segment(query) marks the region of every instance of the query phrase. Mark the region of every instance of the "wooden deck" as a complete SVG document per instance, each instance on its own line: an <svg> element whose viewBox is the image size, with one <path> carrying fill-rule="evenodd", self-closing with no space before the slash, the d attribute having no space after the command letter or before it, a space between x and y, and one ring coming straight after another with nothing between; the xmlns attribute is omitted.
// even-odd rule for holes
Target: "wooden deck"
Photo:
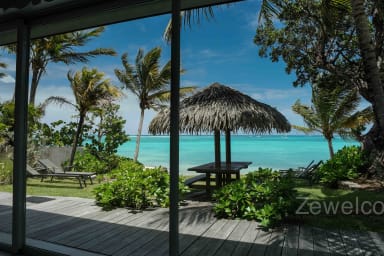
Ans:
<svg viewBox="0 0 384 256"><path fill-rule="evenodd" d="M86 251L84 255L168 255L168 209L157 209L135 212L125 209L118 209L110 211L102 211L92 200L76 198L54 197L42 197L30 196L27 201L27 243L34 243L41 242L50 245L67 246L75 250L79 249ZM180 254L184 256L209 255L227 256L268 255L274 256L279 255L384 255L384 234L369 232L355 232L338 230L332 231L300 226L289 226L276 230L268 232L261 230L254 221L216 219L213 215L209 203L201 202L191 202L187 206L180 207ZM11 228L11 193L0 193L0 230L2 235L10 233Z"/></svg>

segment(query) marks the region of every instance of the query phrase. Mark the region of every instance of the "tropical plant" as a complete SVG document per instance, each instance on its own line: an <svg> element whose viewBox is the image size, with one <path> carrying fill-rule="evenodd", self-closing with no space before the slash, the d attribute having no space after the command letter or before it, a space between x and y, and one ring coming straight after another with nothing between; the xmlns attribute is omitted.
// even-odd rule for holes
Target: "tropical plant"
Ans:
<svg viewBox="0 0 384 256"><path fill-rule="evenodd" d="M4 68L3 69L7 68L7 64L3 62L0 62L0 68ZM7 74L3 72L0 72L0 78L2 78L6 76L7 76Z"/></svg>
<svg viewBox="0 0 384 256"><path fill-rule="evenodd" d="M361 52L362 61L364 65L364 80L366 83L365 91L367 100L372 104L375 120L375 124L365 138L363 146L365 150L369 152L372 164L370 168L371 173L376 173L379 171L382 177L384 174L384 166L381 161L384 156L384 89L383 68L384 46L384 5L382 1L373 1L368 7L372 17L368 17L366 5L364 0L328 0L331 4L339 6L346 12L352 9L352 16L354 17L357 35L359 43L359 48Z"/></svg>
<svg viewBox="0 0 384 256"><path fill-rule="evenodd" d="M52 146L67 146L72 145L73 139L73 135L75 133L77 126L77 122L68 122L61 120L57 120L49 124L45 123L42 124L40 130L39 138L41 142L41 145ZM82 130L82 137L80 137L78 142L78 146L83 145L84 139L88 138L92 128L90 124L84 123Z"/></svg>
<svg viewBox="0 0 384 256"><path fill-rule="evenodd" d="M202 15L208 21L214 18L214 9L211 5L207 7L197 8L186 10L180 11L180 15L183 20L184 27L189 26L187 27L192 27L193 23L197 24L201 24L201 19ZM259 17L259 22L263 19L269 19L274 16L279 12L279 8L281 0L262 0L261 5ZM163 33L163 37L167 42L171 42L172 36L171 38L172 32L172 19L170 19Z"/></svg>
<svg viewBox="0 0 384 256"><path fill-rule="evenodd" d="M14 146L14 132L15 126L14 128L15 112L15 103L12 101L7 101L0 104L0 147L2 151L9 146ZM28 105L28 137L32 143L36 144L35 140L40 131L39 131L41 126L40 119L43 115L44 111L44 107L41 105L36 107L32 105Z"/></svg>
<svg viewBox="0 0 384 256"><path fill-rule="evenodd" d="M315 172L314 179L321 183L334 188L338 186L338 182L344 180L349 180L357 178L364 168L367 167L368 162L366 157L362 151L360 147L354 146L344 147L338 151L336 153L332 159L330 159L320 166L319 170Z"/></svg>
<svg viewBox="0 0 384 256"><path fill-rule="evenodd" d="M104 73L100 72L96 69L89 69L85 67L80 71L73 73L70 70L67 75L76 103L75 105L63 97L51 97L46 100L46 104L53 102L62 104L64 103L69 104L75 107L79 114L79 119L77 125L76 132L73 138L72 150L69 162L69 165L73 165L75 155L78 142L82 134L83 127L87 113L96 108L103 102L107 101L111 101L121 96L121 92L118 88L111 84L109 79L104 79Z"/></svg>
<svg viewBox="0 0 384 256"><path fill-rule="evenodd" d="M289 215L293 214L296 203L296 192L294 189L294 182L290 173L285 176L281 176L278 172L268 169L259 168L259 170L247 174L245 178L227 185L215 192L213 196L216 200L214 207L214 211L218 217L229 218L240 218L252 220L259 220L264 227L270 227L276 225Z"/></svg>
<svg viewBox="0 0 384 256"><path fill-rule="evenodd" d="M139 164L138 162L127 159L123 159L119 161L119 166L108 175L111 181L100 185L94 190L97 203L105 209L109 209L117 207L130 207L134 209L144 209L151 206L164 207L169 207L169 174L160 167L152 169L144 169L143 165ZM184 180L180 178L179 185L179 192L181 195L189 189L183 184Z"/></svg>
<svg viewBox="0 0 384 256"><path fill-rule="evenodd" d="M292 126L296 129L306 133L317 132L321 133L327 140L331 159L334 155L334 152L332 142L335 133L344 138L355 138L356 130L362 130L361 127L370 122L373 118L372 113L369 108L361 111L357 111L360 102L360 98L356 89L348 89L334 81L333 84L324 84L324 82L329 82L330 80L323 78L319 78L319 83L312 85L312 106L302 105L299 99L292 107L292 110L296 113L302 116L307 127L299 126Z"/></svg>
<svg viewBox="0 0 384 256"><path fill-rule="evenodd" d="M118 159L116 155L118 147L129 140L128 136L124 130L124 125L126 121L120 116L118 114L119 106L111 102L106 102L100 106L92 111L92 124L96 122L92 131L88 136L90 143L86 143L86 147L89 151L92 154L100 161L106 164L107 168L103 170L107 172L115 168L117 164Z"/></svg>
<svg viewBox="0 0 384 256"><path fill-rule="evenodd" d="M209 20L213 18L214 16L213 7L209 6L207 7L202 8L198 8L182 11L181 10L180 15L183 20L183 25L191 27L193 22L199 24L201 21L201 16L204 16L205 19ZM164 40L168 42L168 44L171 40L172 36L172 19L170 19L164 31L163 36Z"/></svg>
<svg viewBox="0 0 384 256"><path fill-rule="evenodd" d="M72 165L74 170L81 172L89 172L89 170L92 170L92 172L96 172L98 174L104 174L109 169L108 162L102 161L92 154L91 154L87 148L84 149L84 150L76 152L74 160ZM64 161L63 166L67 166L69 165L66 161L65 163Z"/></svg>
<svg viewBox="0 0 384 256"><path fill-rule="evenodd" d="M135 61L135 65L131 65L128 61L128 57L127 53L123 54L121 59L124 69L115 69L115 74L120 82L124 85L124 87L134 94L139 101L139 106L141 111L136 143L136 147L134 155L134 160L137 161L139 153L140 141L141 136L145 110L150 109L158 110L163 107L165 103L169 102L170 98L170 90L169 85L171 77L171 62L169 61L162 67L160 67L161 47L155 47L146 54L145 55L143 50L139 48ZM195 87L184 87L180 89L180 95L182 96L195 90Z"/></svg>
<svg viewBox="0 0 384 256"><path fill-rule="evenodd" d="M104 27L99 27L94 29L79 31L56 35L48 37L32 40L30 47L30 65L32 72L29 104L35 104L35 99L38 86L42 75L46 72L46 68L49 63L64 63L68 65L78 62L84 63L88 62L89 58L101 55L116 55L116 53L113 49L105 48L98 48L90 51L80 52L77 50L81 47L85 45L93 38L100 36L103 31L105 30ZM9 52L16 53L16 45L6 46Z"/></svg>
<svg viewBox="0 0 384 256"><path fill-rule="evenodd" d="M371 103L374 115L374 124L368 133L363 136L363 149L369 153L372 165L368 170L374 174L384 175L384 166L381 160L384 156L384 102L383 79L384 41L384 7L381 1L347 0L290 1L280 0L274 16L274 20L270 19L259 26L254 42L261 46L261 55L266 56L268 48L271 60L276 61L281 57L287 64L287 71L295 70L297 75L296 85L303 85L311 81L312 75L316 75L320 72L331 73L351 82L351 83L367 101Z"/></svg>

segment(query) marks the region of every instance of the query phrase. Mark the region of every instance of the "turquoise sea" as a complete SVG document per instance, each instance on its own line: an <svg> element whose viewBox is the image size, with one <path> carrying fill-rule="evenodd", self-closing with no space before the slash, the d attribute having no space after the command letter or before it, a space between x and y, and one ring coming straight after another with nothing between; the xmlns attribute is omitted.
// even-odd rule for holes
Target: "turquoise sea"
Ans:
<svg viewBox="0 0 384 256"><path fill-rule="evenodd" d="M281 169L294 168L298 166L306 166L311 160L325 160L329 159L329 153L327 143L322 136L308 136L290 135L286 136L276 135L264 135L260 136L246 135L232 135L231 139L232 153L232 161L251 161L252 165L244 172L256 170L259 167L266 167L276 169ZM214 141L213 136L191 136L180 136L180 174L189 174L186 170L190 167L214 161ZM147 166L164 166L169 168L169 136L142 136L138 160ZM120 147L118 153L123 156L132 157L134 153L136 140L136 136L130 136L131 140ZM339 149L346 145L359 145L354 141L345 141L340 138L335 138L333 143L335 152ZM225 160L225 139L223 135L221 138L221 154L222 160Z"/></svg>

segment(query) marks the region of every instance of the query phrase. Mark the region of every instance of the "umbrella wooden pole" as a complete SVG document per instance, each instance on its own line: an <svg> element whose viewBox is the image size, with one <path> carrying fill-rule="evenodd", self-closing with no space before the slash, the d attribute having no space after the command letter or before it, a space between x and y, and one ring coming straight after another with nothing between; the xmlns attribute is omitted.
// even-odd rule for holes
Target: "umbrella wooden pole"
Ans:
<svg viewBox="0 0 384 256"><path fill-rule="evenodd" d="M221 162L220 141L220 132L219 130L215 130L214 134L215 146L215 167L217 171L216 176L216 187L220 187L221 185L221 175L220 170L221 166Z"/></svg>
<svg viewBox="0 0 384 256"><path fill-rule="evenodd" d="M179 197L178 195L179 191L179 107L180 97L179 93L180 87L180 21L181 23L180 13L181 5L179 0L172 0L172 29L171 52L171 82L170 115L171 122L170 123L170 192L169 221L169 256L179 256L179 211L178 207Z"/></svg>
<svg viewBox="0 0 384 256"><path fill-rule="evenodd" d="M228 129L225 130L226 148L226 162L227 168L230 168L231 162L231 139L230 130ZM232 174L228 173L226 175L226 182L229 183L231 179L231 175Z"/></svg>
<svg viewBox="0 0 384 256"><path fill-rule="evenodd" d="M227 129L225 132L226 138L226 161L227 165L230 164L231 164L231 139L230 130Z"/></svg>

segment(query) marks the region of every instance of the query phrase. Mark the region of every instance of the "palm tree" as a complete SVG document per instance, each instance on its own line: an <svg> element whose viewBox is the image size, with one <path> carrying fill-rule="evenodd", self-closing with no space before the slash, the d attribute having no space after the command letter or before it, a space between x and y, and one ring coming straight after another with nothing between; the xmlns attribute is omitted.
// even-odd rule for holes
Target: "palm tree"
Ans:
<svg viewBox="0 0 384 256"><path fill-rule="evenodd" d="M121 92L118 88L111 84L109 80L104 78L104 73L100 72L96 69L89 69L85 67L80 71L73 73L68 71L67 77L70 83L71 88L75 98L76 104L73 104L64 98L58 97L51 97L46 100L44 104L48 104L51 102L66 103L75 107L79 114L79 118L77 127L73 142L69 165L73 164L74 159L79 139L82 134L82 130L87 113L105 101L110 101L121 96Z"/></svg>
<svg viewBox="0 0 384 256"><path fill-rule="evenodd" d="M0 62L0 68L7 68L7 64L2 62ZM7 74L3 72L0 72L0 78L2 78L6 76L7 76Z"/></svg>
<svg viewBox="0 0 384 256"><path fill-rule="evenodd" d="M158 110L166 104L170 99L170 85L169 87L171 76L171 62L169 61L162 67L160 67L161 47L155 47L145 55L143 50L139 48L134 65L129 64L127 53L123 54L121 58L124 69L115 69L115 74L119 81L123 84L125 88L132 92L136 96L139 101L139 106L141 111L136 143L136 147L134 155L134 160L137 161L138 157L145 110L150 109ZM194 87L182 87L180 91L181 96L191 92L196 88Z"/></svg>
<svg viewBox="0 0 384 256"><path fill-rule="evenodd" d="M373 117L371 108L368 108L361 111L356 111L357 108L360 102L360 98L357 92L357 89L348 89L336 83L331 86L322 84L326 80L322 80L312 86L312 106L302 105L298 99L292 107L294 112L302 116L307 127L294 125L293 128L307 133L318 132L322 134L327 140L331 159L333 157L334 153L332 142L335 133L344 138L353 137L351 138L356 138L356 131L360 131L362 126L372 121Z"/></svg>
<svg viewBox="0 0 384 256"><path fill-rule="evenodd" d="M111 55L115 57L116 53L113 49L105 48L99 48L89 51L81 52L77 51L78 47L84 46L87 43L93 38L100 36L104 29L104 27L99 27L94 29L74 32L67 33L44 38L36 39L31 42L30 50L31 54L30 58L30 62L32 73L30 89L30 95L29 104L35 104L35 99L38 85L42 76L46 71L47 65L51 62L58 63L59 61L68 65L78 62L84 63L88 62L89 58L101 55ZM11 45L6 47L11 53L16 51L16 45Z"/></svg>

